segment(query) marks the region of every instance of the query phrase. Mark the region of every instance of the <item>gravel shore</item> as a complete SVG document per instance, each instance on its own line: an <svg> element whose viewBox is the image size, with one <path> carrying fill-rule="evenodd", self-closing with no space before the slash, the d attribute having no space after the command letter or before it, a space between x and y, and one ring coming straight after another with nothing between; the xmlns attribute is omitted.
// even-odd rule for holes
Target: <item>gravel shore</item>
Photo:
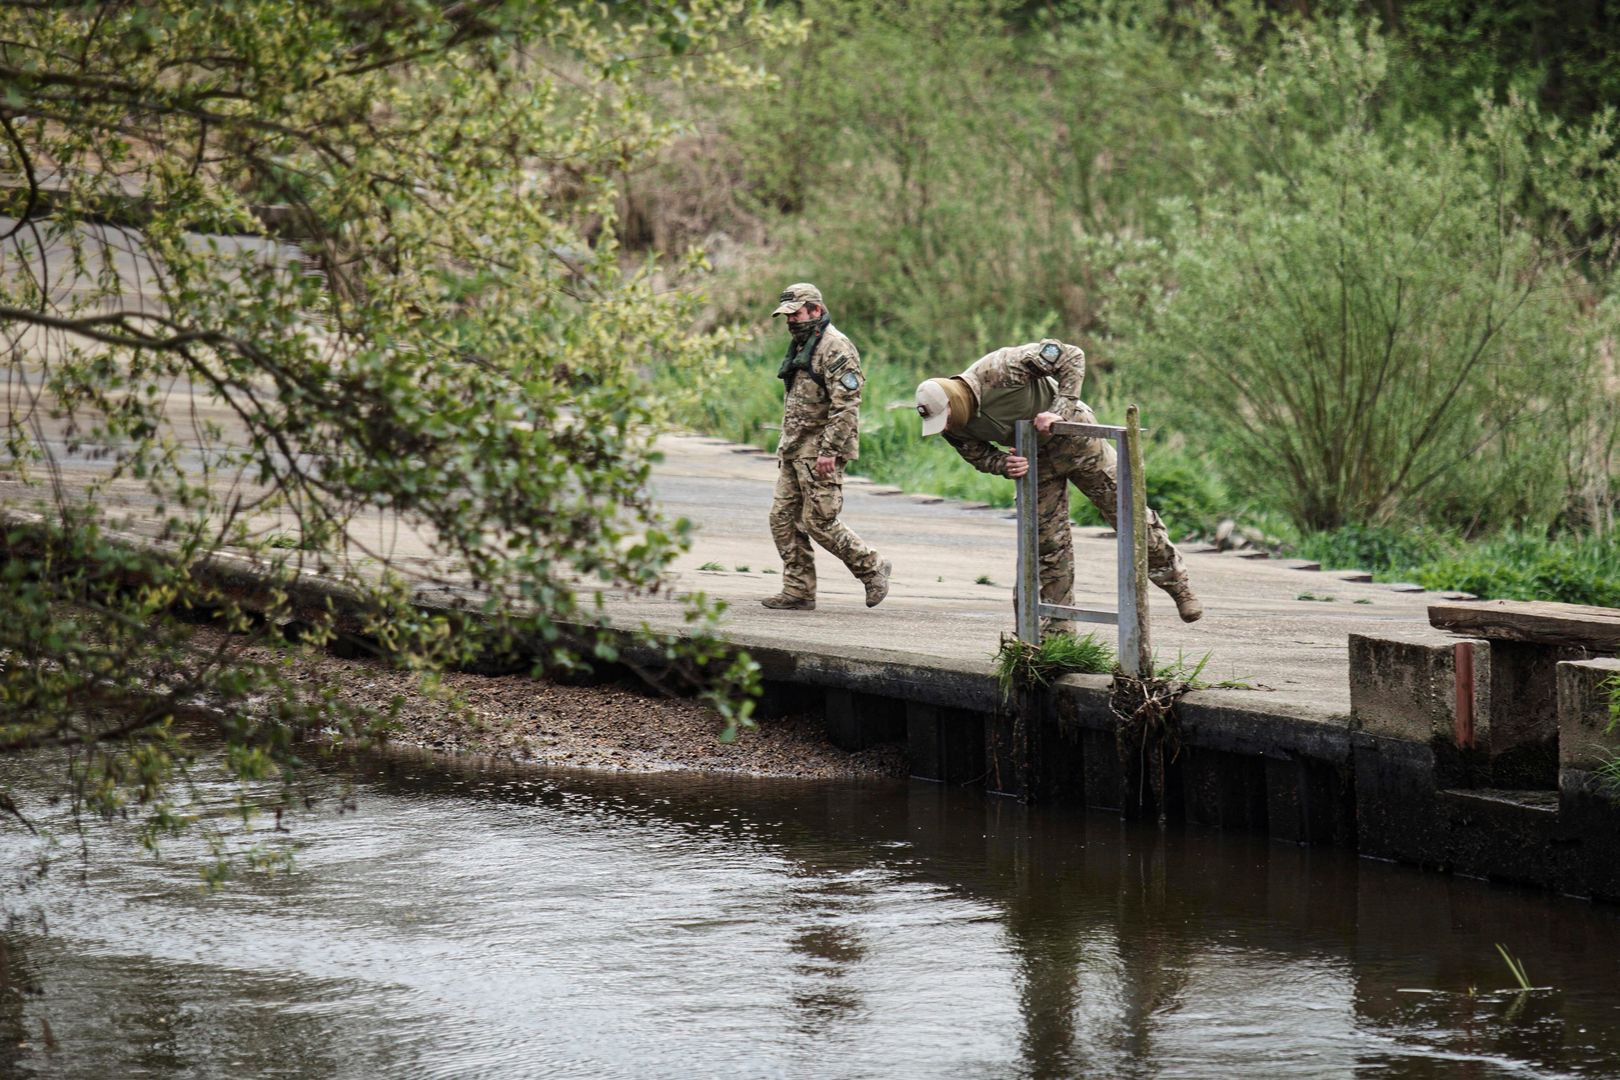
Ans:
<svg viewBox="0 0 1620 1080"><path fill-rule="evenodd" d="M765 720L729 745L718 740L722 724L716 713L694 700L668 697L627 685L566 686L520 675L485 676L451 672L441 681L459 705L420 690L415 677L368 659L343 659L323 654L299 659L299 678L332 686L348 701L376 706L400 695L405 702L393 741L453 753L472 753L535 764L630 771L695 770L790 778L893 778L906 776L905 752L899 745L882 745L851 754L832 746L819 716L795 715Z"/></svg>

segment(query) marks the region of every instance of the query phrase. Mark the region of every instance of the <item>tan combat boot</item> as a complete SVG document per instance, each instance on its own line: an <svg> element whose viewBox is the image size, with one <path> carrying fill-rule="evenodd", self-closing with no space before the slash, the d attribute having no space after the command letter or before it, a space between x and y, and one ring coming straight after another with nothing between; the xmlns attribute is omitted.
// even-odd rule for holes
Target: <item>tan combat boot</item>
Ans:
<svg viewBox="0 0 1620 1080"><path fill-rule="evenodd" d="M1186 623L1196 622L1203 616L1204 610L1201 602L1191 589L1187 581L1183 580L1171 584L1166 590L1175 603L1181 620Z"/></svg>
<svg viewBox="0 0 1620 1080"><path fill-rule="evenodd" d="M807 611L814 610L816 605L814 598L795 597L780 593L761 600L761 604L767 608L781 610L800 610Z"/></svg>
<svg viewBox="0 0 1620 1080"><path fill-rule="evenodd" d="M882 601L888 593L892 564L889 560L884 560L874 573L864 582L865 588L865 600L867 608L874 607Z"/></svg>

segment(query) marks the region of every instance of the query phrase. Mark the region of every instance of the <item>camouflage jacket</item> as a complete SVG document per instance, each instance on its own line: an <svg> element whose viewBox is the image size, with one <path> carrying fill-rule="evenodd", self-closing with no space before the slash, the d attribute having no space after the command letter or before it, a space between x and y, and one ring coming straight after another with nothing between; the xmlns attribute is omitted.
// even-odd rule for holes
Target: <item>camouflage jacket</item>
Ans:
<svg viewBox="0 0 1620 1080"><path fill-rule="evenodd" d="M1034 400L1048 401L1042 408L1068 418L1076 418L1082 409L1089 413L1079 397L1085 374L1085 360L1082 348L1048 338L1039 342L1003 348L980 358L958 376L969 386L981 410L965 433L946 432L944 437L962 457L981 472L1005 475L1007 454L987 437L976 437L976 433L1000 428L1010 432L1017 419L1033 419L1033 409L1026 415L992 415L1001 404ZM1049 380L1052 387L1032 396L1005 392L1024 387L1036 380ZM1057 346L1057 355L1048 361L1042 354L1047 345ZM997 441L1010 444L1010 435Z"/></svg>
<svg viewBox="0 0 1620 1080"><path fill-rule="evenodd" d="M848 461L858 458L859 406L864 379L857 350L851 341L830 323L812 357L810 369L820 380L805 372L799 372L786 394L778 457L787 460L828 456Z"/></svg>

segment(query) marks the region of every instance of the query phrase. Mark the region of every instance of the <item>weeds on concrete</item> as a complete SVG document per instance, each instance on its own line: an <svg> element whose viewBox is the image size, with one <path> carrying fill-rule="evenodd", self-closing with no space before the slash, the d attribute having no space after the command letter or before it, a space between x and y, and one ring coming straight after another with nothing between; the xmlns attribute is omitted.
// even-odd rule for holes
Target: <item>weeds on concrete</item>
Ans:
<svg viewBox="0 0 1620 1080"><path fill-rule="evenodd" d="M697 568L701 571L723 571L724 567L721 563L711 560L702 564Z"/></svg>
<svg viewBox="0 0 1620 1080"><path fill-rule="evenodd" d="M1091 633L1079 637L1064 633L1046 635L1038 647L1005 634L994 660L997 679L1003 701L1008 701L1015 686L1044 686L1063 674L1106 674L1114 670L1117 662L1114 650Z"/></svg>
<svg viewBox="0 0 1620 1080"><path fill-rule="evenodd" d="M1212 657L1212 652L1207 652L1190 665L1185 653L1178 651L1176 659L1170 663L1158 664L1155 656L1154 675L1157 680L1185 684L1187 691L1216 688L1229 689L1256 689L1257 685L1244 680L1235 678L1214 682L1203 680L1202 675Z"/></svg>
<svg viewBox="0 0 1620 1080"><path fill-rule="evenodd" d="M1334 602L1336 597L1329 595L1320 595L1308 591L1298 594L1295 598L1296 600L1303 601Z"/></svg>
<svg viewBox="0 0 1620 1080"><path fill-rule="evenodd" d="M975 580L975 584L992 586L996 583L986 574L980 574Z"/></svg>

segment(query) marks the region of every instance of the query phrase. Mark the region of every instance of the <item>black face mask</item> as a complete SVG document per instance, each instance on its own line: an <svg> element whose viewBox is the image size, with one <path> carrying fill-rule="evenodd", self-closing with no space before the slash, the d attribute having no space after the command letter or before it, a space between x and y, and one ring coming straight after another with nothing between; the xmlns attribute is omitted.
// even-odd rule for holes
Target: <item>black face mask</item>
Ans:
<svg viewBox="0 0 1620 1080"><path fill-rule="evenodd" d="M819 318L788 324L791 340L777 375L785 381L790 389L798 371L810 369L812 355L819 336L829 323L828 317L824 314Z"/></svg>
<svg viewBox="0 0 1620 1080"><path fill-rule="evenodd" d="M798 322L789 323L788 327L794 344L802 344L824 321L820 319L811 319Z"/></svg>

